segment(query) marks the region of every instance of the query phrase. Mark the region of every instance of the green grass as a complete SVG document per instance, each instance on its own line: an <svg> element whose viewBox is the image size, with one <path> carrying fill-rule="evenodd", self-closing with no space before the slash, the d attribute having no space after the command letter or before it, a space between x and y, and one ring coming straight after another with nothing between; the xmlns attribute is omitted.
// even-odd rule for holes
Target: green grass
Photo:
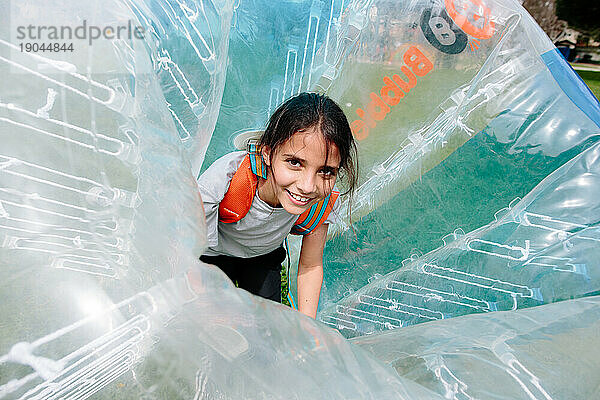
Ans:
<svg viewBox="0 0 600 400"><path fill-rule="evenodd" d="M596 97L597 99L600 98L600 72L596 71L576 71L588 86Z"/></svg>
<svg viewBox="0 0 600 400"><path fill-rule="evenodd" d="M288 286L287 265L287 260L282 264L281 275L281 300L282 304L289 306L290 306L290 304L288 298L287 298L289 290Z"/></svg>

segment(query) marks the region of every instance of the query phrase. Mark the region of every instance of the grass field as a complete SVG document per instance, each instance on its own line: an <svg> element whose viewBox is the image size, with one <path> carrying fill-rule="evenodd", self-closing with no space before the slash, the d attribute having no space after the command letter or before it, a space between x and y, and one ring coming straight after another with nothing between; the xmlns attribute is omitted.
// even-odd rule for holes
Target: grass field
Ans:
<svg viewBox="0 0 600 400"><path fill-rule="evenodd" d="M596 98L600 99L600 71L584 71L578 70L580 71L576 71L579 75L585 82L591 90L596 97Z"/></svg>

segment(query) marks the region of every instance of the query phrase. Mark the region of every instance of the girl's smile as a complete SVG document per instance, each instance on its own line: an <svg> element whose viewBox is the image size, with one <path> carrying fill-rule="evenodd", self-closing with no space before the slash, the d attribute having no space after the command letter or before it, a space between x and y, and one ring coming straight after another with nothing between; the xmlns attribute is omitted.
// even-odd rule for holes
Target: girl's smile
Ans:
<svg viewBox="0 0 600 400"><path fill-rule="evenodd" d="M318 126L297 132L285 143L277 147L273 155L269 148L262 148L262 156L265 163L270 166L267 179L260 182L258 188L259 197L273 207L281 207L292 214L300 214L314 204L328 195L333 189L341 160L337 147L332 144L327 145ZM327 147L329 151L327 155Z"/></svg>
<svg viewBox="0 0 600 400"><path fill-rule="evenodd" d="M295 203L300 206L304 206L308 204L312 199L308 197L304 197L300 195L292 193L287 189L285 189L289 196L291 197L291 201Z"/></svg>

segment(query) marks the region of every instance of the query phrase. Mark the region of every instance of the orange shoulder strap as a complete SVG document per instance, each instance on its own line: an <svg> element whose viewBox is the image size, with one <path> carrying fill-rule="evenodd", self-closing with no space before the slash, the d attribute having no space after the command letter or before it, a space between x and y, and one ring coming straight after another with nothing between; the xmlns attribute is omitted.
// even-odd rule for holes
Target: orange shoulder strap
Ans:
<svg viewBox="0 0 600 400"><path fill-rule="evenodd" d="M297 235L304 235L309 234L321 225L326 220L332 209L340 193L336 191L332 191L329 195L301 214L295 223L291 230L291 233Z"/></svg>
<svg viewBox="0 0 600 400"><path fill-rule="evenodd" d="M250 155L246 155L231 180L228 190L219 205L219 221L226 223L232 223L241 220L249 211L257 189L258 177L253 173L251 163Z"/></svg>

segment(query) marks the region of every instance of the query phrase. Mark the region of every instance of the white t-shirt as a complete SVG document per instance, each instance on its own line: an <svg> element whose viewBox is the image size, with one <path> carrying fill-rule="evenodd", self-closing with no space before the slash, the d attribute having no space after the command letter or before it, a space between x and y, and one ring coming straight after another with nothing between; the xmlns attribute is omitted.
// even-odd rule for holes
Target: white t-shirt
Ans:
<svg viewBox="0 0 600 400"><path fill-rule="evenodd" d="M299 216L289 213L281 207L275 208L271 207L258 196L258 190L246 216L236 223L225 223L218 221L218 213L219 203L224 197L233 176L242 162L246 152L238 151L226 155L215 161L198 179L198 185L206 216L209 249L204 254L209 256L224 255L246 258L267 254L281 246ZM339 199L334 205L333 209L324 223L335 223Z"/></svg>

